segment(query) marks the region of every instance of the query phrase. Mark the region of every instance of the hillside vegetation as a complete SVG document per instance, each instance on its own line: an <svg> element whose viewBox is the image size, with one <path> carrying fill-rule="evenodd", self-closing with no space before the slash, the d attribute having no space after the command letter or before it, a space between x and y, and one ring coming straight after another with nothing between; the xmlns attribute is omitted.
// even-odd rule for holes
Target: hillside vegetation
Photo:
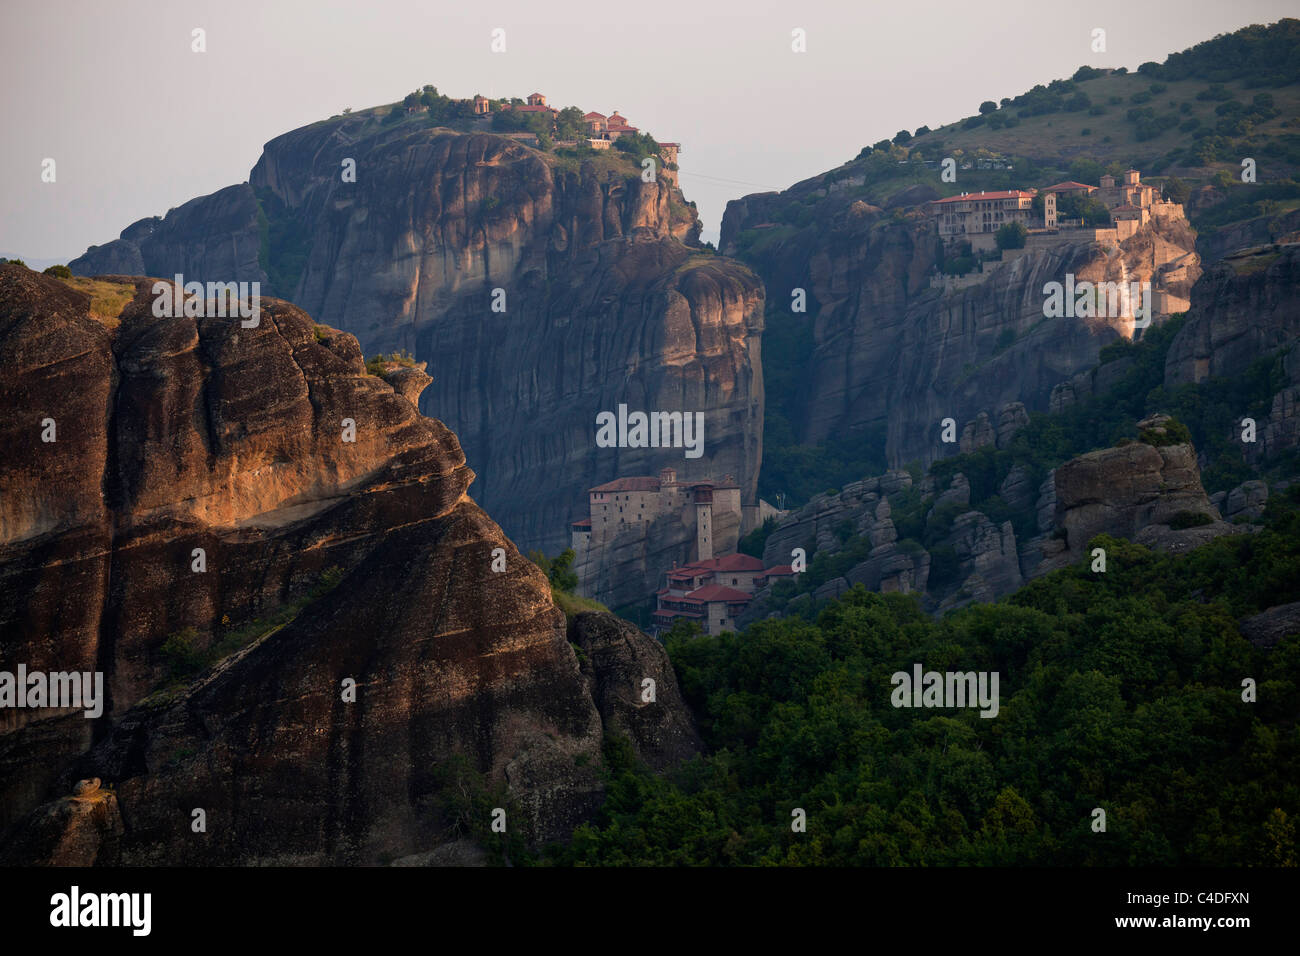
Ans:
<svg viewBox="0 0 1300 956"><path fill-rule="evenodd" d="M1221 538L1183 557L1158 554L1119 539L1097 538L1112 558L1106 574L1074 566L1038 580L998 604L973 606L937 622L921 612L914 598L855 590L833 602L812 622L790 619L759 622L743 634L707 638L669 637L668 647L685 693L700 718L710 753L664 778L647 773L617 742L607 746L609 796L596 823L578 829L571 847L551 851L551 860L588 865L1296 865L1300 800L1300 639L1290 637L1268 651L1243 639L1237 620L1271 605L1300 599L1300 486L1270 501L1262 533ZM918 664L941 671L998 671L1001 711L987 720L974 708L917 709L892 707L890 675ZM806 833L791 829L795 809L807 813ZM1255 682L1257 701L1243 701L1243 680ZM1096 810L1105 811L1105 832L1095 831Z"/></svg>

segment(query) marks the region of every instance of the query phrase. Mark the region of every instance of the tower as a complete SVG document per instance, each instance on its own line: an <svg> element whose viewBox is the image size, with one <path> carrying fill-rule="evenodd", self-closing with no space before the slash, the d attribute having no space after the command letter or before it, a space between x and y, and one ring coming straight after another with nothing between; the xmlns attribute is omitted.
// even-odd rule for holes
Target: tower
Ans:
<svg viewBox="0 0 1300 956"><path fill-rule="evenodd" d="M696 485L693 490L696 513L697 547L697 560L701 562L711 560L713 556L712 543L712 485Z"/></svg>

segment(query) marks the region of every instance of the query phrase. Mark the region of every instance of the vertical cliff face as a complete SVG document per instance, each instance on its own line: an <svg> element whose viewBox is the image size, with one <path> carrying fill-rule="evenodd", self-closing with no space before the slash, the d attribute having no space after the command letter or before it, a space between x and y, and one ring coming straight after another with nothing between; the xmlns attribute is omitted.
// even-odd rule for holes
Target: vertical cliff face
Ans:
<svg viewBox="0 0 1300 956"><path fill-rule="evenodd" d="M700 223L674 183L663 177L644 183L638 166L615 150L580 160L534 150L503 136L348 116L306 127L270 141L246 184L182 206L159 223L136 223L134 233L71 264L79 275L139 259L151 272L205 280L263 279L323 322L355 334L367 354L404 348L426 363L434 382L421 398L423 409L454 428L481 480L475 495L526 547L563 548L569 522L581 515L587 488L633 470L652 472L671 464L686 476L736 474L746 501L752 500L760 464L763 402L760 348L764 287L747 268L694 246ZM680 451L595 448L595 416L623 402L631 409L707 412L704 457L684 460ZM256 269L241 252L251 246L264 250Z"/></svg>
<svg viewBox="0 0 1300 956"><path fill-rule="evenodd" d="M1186 323L1175 338L1166 357L1165 376L1167 386L1238 374L1260 357L1300 339L1300 306L1294 292L1300 284L1300 243L1278 243L1236 251L1207 270L1198 283Z"/></svg>
<svg viewBox="0 0 1300 956"><path fill-rule="evenodd" d="M1131 320L1045 317L1044 286L1072 274L1077 281L1150 282L1184 297L1199 272L1192 233L1183 221L1154 220L1120 245L1084 241L986 263L984 273L950 286L932 287L931 278L939 262L939 241L934 222L919 205L938 195L927 187L913 187L893 197L885 209L856 198L852 184L828 174L781 193L749 197L729 204L719 248L749 262L764 280L773 309L789 310L794 290L804 290L808 310L792 319L806 322L814 347L806 367L795 370L798 394L766 396L790 409L796 440L808 444L858 434L886 433L886 459L895 468L916 460L925 465L955 449L939 442L940 422L949 416L959 424L1012 401L1045 412L1054 385L1096 364L1100 348L1131 329Z"/></svg>
<svg viewBox="0 0 1300 956"><path fill-rule="evenodd" d="M88 296L20 267L0 266L0 439L9 453L0 465L0 671L101 672L107 692L102 717L88 720L79 709L3 709L0 730L0 830L7 860L29 863L55 850L22 841L24 815L91 775L111 784L129 831L114 830L115 814L86 815L60 803L35 812L30 822L54 841L77 820L102 823L115 861L131 863L371 862L427 850L453 837L444 769L456 759L507 795L531 837L560 837L598 801L602 709L633 694L613 673L581 671L546 580L466 494L474 477L452 432L414 407L422 376L405 369L386 379L366 373L355 337L316 324L295 305L265 299L255 329L228 318L155 318L149 280L116 279L133 297L118 316L93 320ZM695 740L671 677L637 631L621 639L669 692L630 729L649 755L678 754ZM208 837L190 841L191 809L206 810ZM78 856L99 859L98 843Z"/></svg>

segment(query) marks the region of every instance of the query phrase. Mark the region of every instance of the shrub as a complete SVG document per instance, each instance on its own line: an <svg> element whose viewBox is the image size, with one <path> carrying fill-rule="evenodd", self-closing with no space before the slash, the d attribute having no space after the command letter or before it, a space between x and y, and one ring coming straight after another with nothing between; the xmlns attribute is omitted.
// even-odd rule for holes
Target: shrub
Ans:
<svg viewBox="0 0 1300 956"><path fill-rule="evenodd" d="M160 649L160 655L168 668L169 676L175 679L184 679L192 676L202 669L204 662L204 654L197 646L197 631L192 627L188 627L171 635L165 640Z"/></svg>
<svg viewBox="0 0 1300 956"><path fill-rule="evenodd" d="M1168 523L1171 530L1181 530L1213 524L1214 520L1211 516L1200 512L1183 511L1175 515Z"/></svg>
<svg viewBox="0 0 1300 956"><path fill-rule="evenodd" d="M67 265L52 265L44 270L44 274L57 278L64 279L68 279L72 278L72 273Z"/></svg>
<svg viewBox="0 0 1300 956"><path fill-rule="evenodd" d="M1027 236L1027 230L1023 223L1017 222L1009 222L1000 227L996 235L996 242L999 249L1020 249L1025 247Z"/></svg>
<svg viewBox="0 0 1300 956"><path fill-rule="evenodd" d="M1182 444L1192 444L1192 437L1188 427L1175 419L1171 419L1163 426L1163 433L1152 429L1144 429L1140 435L1142 441L1157 447Z"/></svg>

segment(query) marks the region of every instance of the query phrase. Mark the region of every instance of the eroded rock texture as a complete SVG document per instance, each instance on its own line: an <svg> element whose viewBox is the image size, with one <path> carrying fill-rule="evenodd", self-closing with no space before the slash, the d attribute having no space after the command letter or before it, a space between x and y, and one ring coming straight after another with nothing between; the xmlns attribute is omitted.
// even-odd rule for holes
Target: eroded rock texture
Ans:
<svg viewBox="0 0 1300 956"><path fill-rule="evenodd" d="M884 436L886 461L895 469L915 460L925 465L958 449L940 441L941 421L951 417L959 424L985 413L992 417L1004 404L1019 403L1029 411L1047 411L1054 386L1097 363L1100 348L1133 330L1131 318L1045 318L1044 286L1072 274L1077 281L1144 282L1184 298L1200 272L1192 232L1184 221L1155 220L1120 245L1081 241L986 264L985 274L966 287L931 287L941 248L934 222L921 205L938 194L921 186L894 197L887 209L853 198L853 180L840 170L801 183L784 192L751 196L727 204L719 249L743 258L761 275L774 308L788 309L793 290L803 289L807 297L806 323L814 344L807 367L799 370L791 417L797 440L811 444L833 438ZM793 228L803 215L811 216L811 226ZM790 396L768 395L768 401L788 401Z"/></svg>
<svg viewBox="0 0 1300 956"><path fill-rule="evenodd" d="M546 580L466 494L474 477L452 432L411 404L421 379L414 369L383 377L366 374L355 337L317 324L296 306L264 298L257 328L242 328L238 319L153 317L149 280L119 279L137 292L116 321L92 320L87 296L18 266L0 266L0 442L7 451L0 468L0 670L102 671L108 695L103 718L30 709L0 710L0 845L19 862L354 863L409 857L453 840L440 768L455 759L507 795L534 839L560 838L598 803L604 701L622 696L618 675L580 670ZM661 703L640 712L633 739L665 738L649 747L661 764L695 742L670 673L660 662ZM111 788L124 825L59 804L78 780L94 776ZM193 654L214 648L215 665L164 690L178 654L164 643L189 628ZM59 820L77 822L79 846L101 830L107 843L64 853ZM627 656L663 654L634 628L620 637ZM207 833L191 832L192 809L205 809ZM492 571L494 549L505 553L506 571ZM41 441L46 421L56 423L55 442Z"/></svg>
<svg viewBox="0 0 1300 956"><path fill-rule="evenodd" d="M763 397L760 349L764 287L748 268L698 249L699 221L672 180L641 181L640 167L613 151L591 160L565 160L491 133L464 134L411 122L383 127L358 114L314 124L271 140L246 183L192 201L160 219L143 220L70 265L78 275L128 271L215 281L269 280L267 291L293 300L320 321L356 335L367 355L405 348L426 364L434 383L422 393L422 409L454 429L480 479L476 497L522 545L555 551L567 545L569 522L585 516L587 488L617 477L675 467L684 478L733 473L751 503L761 460ZM702 411L707 415L703 457L688 460L679 449L597 449L594 417L621 404L635 410ZM356 182L344 182L340 169L347 158L356 162ZM257 259L264 220L267 252Z"/></svg>

